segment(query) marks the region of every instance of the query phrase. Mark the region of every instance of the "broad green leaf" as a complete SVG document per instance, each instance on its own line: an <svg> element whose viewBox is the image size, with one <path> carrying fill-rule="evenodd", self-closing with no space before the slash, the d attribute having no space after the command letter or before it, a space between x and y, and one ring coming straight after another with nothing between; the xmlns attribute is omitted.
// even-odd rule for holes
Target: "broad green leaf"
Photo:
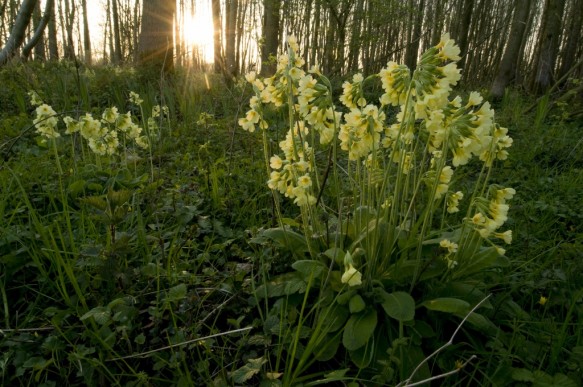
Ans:
<svg viewBox="0 0 583 387"><path fill-rule="evenodd" d="M305 237L300 234L290 230L286 228L272 228L264 231L263 234L264 235L282 247L285 247L295 254L300 255L309 252L308 244L307 243Z"/></svg>
<svg viewBox="0 0 583 387"><path fill-rule="evenodd" d="M69 185L68 190L69 194L74 198L78 197L79 195L83 193L85 189L86 181L82 179L76 181Z"/></svg>
<svg viewBox="0 0 583 387"><path fill-rule="evenodd" d="M304 276L306 280L312 276L317 279L327 268L322 262L314 260L301 260L293 263L292 267L299 272Z"/></svg>
<svg viewBox="0 0 583 387"><path fill-rule="evenodd" d="M488 318L479 313L473 312L467 318L466 322L483 332L494 334L498 329ZM461 318L466 318L467 313L456 313L454 314Z"/></svg>
<svg viewBox="0 0 583 387"><path fill-rule="evenodd" d="M327 332L334 332L338 330L343 327L350 314L347 308L335 303L330 306L322 313L320 315L320 319L322 319L322 330L325 330Z"/></svg>
<svg viewBox="0 0 583 387"><path fill-rule="evenodd" d="M81 316L80 320L83 321L91 317L93 317L98 324L103 325L109 322L111 318L111 310L107 307L103 306L99 306L92 309L86 313L82 316Z"/></svg>
<svg viewBox="0 0 583 387"><path fill-rule="evenodd" d="M373 359L374 355L374 345L365 345L355 350L349 351L350 358L355 365L360 368L364 368L368 367L371 363Z"/></svg>
<svg viewBox="0 0 583 387"><path fill-rule="evenodd" d="M326 361L330 360L335 357L339 347L341 340L341 335L337 333L326 335L323 341L314 351L314 357L319 361Z"/></svg>
<svg viewBox="0 0 583 387"><path fill-rule="evenodd" d="M173 287L169 289L167 297L166 296L165 301L172 302L179 301L185 298L187 292L187 288L186 284L180 284L178 285Z"/></svg>
<svg viewBox="0 0 583 387"><path fill-rule="evenodd" d="M366 304L362 297L358 294L356 294L350 299L349 304L349 309L351 314L359 313L360 312L366 307Z"/></svg>
<svg viewBox="0 0 583 387"><path fill-rule="evenodd" d="M229 374L236 384L248 384L244 382L246 382L258 373L259 373L262 367L267 361L263 357L255 359L249 359L245 365Z"/></svg>
<svg viewBox="0 0 583 387"><path fill-rule="evenodd" d="M377 324L377 315L376 310L369 308L358 314L351 315L344 329L343 336L343 346L350 351L356 350L362 347L366 344L373 334Z"/></svg>
<svg viewBox="0 0 583 387"><path fill-rule="evenodd" d="M413 320L415 313L415 301L408 293L402 292L395 292L388 294L384 294L382 306L387 315L401 322L409 321Z"/></svg>
<svg viewBox="0 0 583 387"><path fill-rule="evenodd" d="M306 284L304 280L300 278L298 272L290 272L275 277L257 288L255 293L257 298L272 297L279 297L285 295L293 294L295 292L301 292L306 290Z"/></svg>
<svg viewBox="0 0 583 387"><path fill-rule="evenodd" d="M433 311L437 311L449 313L467 313L470 309L470 304L466 301L455 298L438 298L426 301L421 304L428 309Z"/></svg>

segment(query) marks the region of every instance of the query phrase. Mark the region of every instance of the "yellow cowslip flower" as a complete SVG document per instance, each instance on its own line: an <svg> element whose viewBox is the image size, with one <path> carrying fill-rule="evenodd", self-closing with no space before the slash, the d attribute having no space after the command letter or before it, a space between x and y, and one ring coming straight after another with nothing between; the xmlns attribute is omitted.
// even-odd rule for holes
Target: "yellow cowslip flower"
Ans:
<svg viewBox="0 0 583 387"><path fill-rule="evenodd" d="M344 273L341 278L341 283L347 283L350 287L360 285L362 284L362 274L356 269L354 267L350 262L345 268L346 269Z"/></svg>
<svg viewBox="0 0 583 387"><path fill-rule="evenodd" d="M275 155L270 158L270 167L277 170L282 168L283 164L283 162L279 155Z"/></svg>
<svg viewBox="0 0 583 387"><path fill-rule="evenodd" d="M35 106L39 106L43 104L43 102L39 95L34 91L32 90L28 92L28 94L31 99L31 105Z"/></svg>
<svg viewBox="0 0 583 387"><path fill-rule="evenodd" d="M451 254L457 252L459 245L447 239L443 239L440 241L440 245L442 248L446 248L448 250L448 254Z"/></svg>
<svg viewBox="0 0 583 387"><path fill-rule="evenodd" d="M137 105L141 105L143 102L143 100L141 99L139 94L132 91L129 94L129 101L134 104Z"/></svg>
<svg viewBox="0 0 583 387"><path fill-rule="evenodd" d="M539 300L539 304L543 306L547 303L548 299L547 297L541 295Z"/></svg>
<svg viewBox="0 0 583 387"><path fill-rule="evenodd" d="M494 233L494 236L500 239L505 240L503 241L507 244L511 244L512 240L512 230L508 230L502 233Z"/></svg>
<svg viewBox="0 0 583 387"><path fill-rule="evenodd" d="M312 186L312 181L309 175L306 174L298 178L298 186L304 189L307 189Z"/></svg>
<svg viewBox="0 0 583 387"><path fill-rule="evenodd" d="M253 84L255 82L256 78L257 75L255 71L252 71L245 75L245 77L246 81Z"/></svg>
<svg viewBox="0 0 583 387"><path fill-rule="evenodd" d="M459 55L460 55L461 51L459 47L455 43L453 39L451 39L449 33L444 33L441 37L440 41L436 47L440 50L438 56L444 60L452 60L457 61L461 59Z"/></svg>
<svg viewBox="0 0 583 387"><path fill-rule="evenodd" d="M38 117L44 117L56 115L56 113L50 105L46 104L42 104L36 108L36 113Z"/></svg>
<svg viewBox="0 0 583 387"><path fill-rule="evenodd" d="M463 192L459 191L456 192L451 194L450 194L447 199L447 212L450 213L454 213L459 211L459 201L463 199Z"/></svg>
<svg viewBox="0 0 583 387"><path fill-rule="evenodd" d="M116 106L109 108L105 109L102 115L102 121L106 123L112 124L116 122L119 116L118 110Z"/></svg>

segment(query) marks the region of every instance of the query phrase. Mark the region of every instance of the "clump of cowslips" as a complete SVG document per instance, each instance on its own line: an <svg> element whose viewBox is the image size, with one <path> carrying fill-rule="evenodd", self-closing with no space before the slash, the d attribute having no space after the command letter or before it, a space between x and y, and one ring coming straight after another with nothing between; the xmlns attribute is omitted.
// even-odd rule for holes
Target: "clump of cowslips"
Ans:
<svg viewBox="0 0 583 387"><path fill-rule="evenodd" d="M67 115L62 119L66 128L64 133L71 135L78 132L94 153L98 155L113 155L119 152L121 143L134 142L139 148L148 149L150 142L148 137L142 134L143 130L135 121L131 113L120 113L116 107L105 108L100 118L96 118L88 112L77 119ZM47 139L53 139L61 136L58 130L58 116L51 106L44 103L35 91L31 91L29 94L32 106L36 106L34 123L38 134ZM152 134L159 130L155 120L161 114L167 114L167 107L154 106L152 113L146 122ZM137 93L131 92L129 101L140 106L143 101Z"/></svg>
<svg viewBox="0 0 583 387"><path fill-rule="evenodd" d="M488 185L489 170L496 160L506 160L512 141L507 130L494 122L494 110L477 92L472 92L466 100L459 97L449 98L452 90L462 76L456 63L460 58L460 48L445 33L438 44L424 52L415 71L391 61L377 74L366 78L360 72L343 84L343 92L339 99L343 107L333 104L330 84L316 66L306 73L303 61L298 55L298 44L294 36L288 39L289 51L278 58L277 71L271 78L259 79L254 72L245 76L256 94L250 100L250 110L238 122L243 129L253 133L258 128L265 133L271 127L264 114L267 107L288 110L288 130L284 140L279 143L280 152L269 158L270 177L267 183L269 188L284 195L298 205L313 234L318 232L317 204L324 182L314 157L317 146L339 147L349 160L345 180L352 183L353 211L359 208L374 209L378 222L385 221L390 229L416 233L414 246L419 252L424 242L437 233L446 234L444 217L466 210L459 232L454 237L442 238L439 247L449 270L454 270L462 253L467 255L467 246L472 246L476 235L495 246L499 254L504 254L504 249L494 244L491 237L511 243L511 231L499 232L507 218L508 206L506 201L512 198L514 189ZM362 265L367 272L362 278L372 280L390 271L391 259L375 250L382 242L371 242L369 237ZM472 193L454 189L457 170L473 159L481 160L483 168ZM352 259L346 263L342 282L351 286L361 285L361 275ZM367 101L363 91L367 82L380 81L383 91L378 101ZM390 238L383 246L396 250L399 233L393 232L386 236L378 234L377 239ZM395 122L387 122L386 110L398 109ZM471 198L464 208L464 198ZM331 207L326 202L319 209Z"/></svg>

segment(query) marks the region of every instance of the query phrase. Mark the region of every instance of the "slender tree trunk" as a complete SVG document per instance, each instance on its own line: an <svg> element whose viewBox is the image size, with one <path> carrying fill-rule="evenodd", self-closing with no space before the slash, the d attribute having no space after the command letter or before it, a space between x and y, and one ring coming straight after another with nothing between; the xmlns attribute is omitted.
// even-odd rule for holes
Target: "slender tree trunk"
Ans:
<svg viewBox="0 0 583 387"><path fill-rule="evenodd" d="M36 49L36 47L40 42L46 27L53 13L54 4L54 0L47 0L45 8L44 14L38 23L33 36L26 45L22 49L22 58L28 58L33 47ZM36 59L46 59L44 55L44 46L43 49L43 55ZM35 50L35 57L37 54Z"/></svg>
<svg viewBox="0 0 583 387"><path fill-rule="evenodd" d="M122 62L121 36L120 35L120 24L119 17L118 0L111 0L112 18L113 29L114 51L112 56L114 64L118 64ZM144 2L148 2L148 0L144 0Z"/></svg>
<svg viewBox="0 0 583 387"><path fill-rule="evenodd" d="M558 78L561 78L570 71L576 61L578 44L581 44L583 36L582 35L583 9L583 0L573 0L572 5L571 14L564 18L571 21L566 32L566 42L561 54L561 65L558 74Z"/></svg>
<svg viewBox="0 0 583 387"><path fill-rule="evenodd" d="M222 45L222 22L220 4L220 0L211 0L213 22L214 64L214 70L216 73L220 73L224 71L225 66L224 65Z"/></svg>
<svg viewBox="0 0 583 387"><path fill-rule="evenodd" d="M543 16L544 20L544 27L541 33L539 54L538 58L535 58L537 62L536 73L532 89L536 93L544 92L550 87L553 81L554 72L562 23L562 17L566 0L547 0Z"/></svg>
<svg viewBox="0 0 583 387"><path fill-rule="evenodd" d="M275 73L276 65L273 61L270 61L270 57L276 57L279 44L279 34L280 14L281 0L263 0L264 9L263 28L263 40L264 42L261 51L261 74L264 76L269 76Z"/></svg>
<svg viewBox="0 0 583 387"><path fill-rule="evenodd" d="M57 40L56 13L54 3L51 8L48 26L49 55L49 59L52 61L57 61L59 58L58 45Z"/></svg>
<svg viewBox="0 0 583 387"><path fill-rule="evenodd" d="M41 5L38 1L33 14L33 24L35 32L33 39L30 40L29 43L34 40L34 52L35 60L39 60L42 61L46 60L45 45L43 35L48 19L43 23L43 19L41 15ZM25 57L25 50L28 46L28 42L23 48L23 59L29 56L28 52ZM37 39L35 39L38 31L40 31Z"/></svg>
<svg viewBox="0 0 583 387"><path fill-rule="evenodd" d="M225 54L226 62L226 69L227 73L231 76L237 75L235 42L237 27L237 18L236 18L238 6L238 0L226 0L226 56Z"/></svg>
<svg viewBox="0 0 583 387"><path fill-rule="evenodd" d="M24 0L22 3L15 20L15 22L10 35L4 47L0 52L0 66L6 64L11 58L15 56L19 48L22 44L25 38L26 30L30 22L32 14L38 0Z"/></svg>
<svg viewBox="0 0 583 387"><path fill-rule="evenodd" d="M525 32L530 10L531 0L517 0L515 4L513 23L508 39L504 55L498 69L497 75L491 87L490 94L493 98L498 99L503 97L505 88L512 80L516 72L517 66L519 60L520 48Z"/></svg>
<svg viewBox="0 0 583 387"><path fill-rule="evenodd" d="M142 2L142 20L140 40L140 47L139 58L142 65L151 66L166 73L172 72L174 68L173 31L173 22L176 9L176 2L164 0L147 0Z"/></svg>
<svg viewBox="0 0 583 387"><path fill-rule="evenodd" d="M87 0L82 1L83 25L83 40L84 48L85 62L88 66L92 64L92 52L91 39L88 19Z"/></svg>
<svg viewBox="0 0 583 387"><path fill-rule="evenodd" d="M405 56L405 63L410 69L414 69L416 65L421 37L421 31L424 13L424 0L420 0L418 4L416 4L411 0L410 2L411 22L409 39ZM416 17L412 16L416 14Z"/></svg>

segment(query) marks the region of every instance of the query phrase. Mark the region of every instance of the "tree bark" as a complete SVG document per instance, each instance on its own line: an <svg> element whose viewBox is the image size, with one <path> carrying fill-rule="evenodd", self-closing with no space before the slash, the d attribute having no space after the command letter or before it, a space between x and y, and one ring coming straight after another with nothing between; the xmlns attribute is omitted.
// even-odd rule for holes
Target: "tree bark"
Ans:
<svg viewBox="0 0 583 387"><path fill-rule="evenodd" d="M26 30L30 22L37 0L24 0L22 3L17 15L15 22L10 35L4 47L0 52L0 66L6 64L9 60L15 56L19 48L22 44L25 38Z"/></svg>
<svg viewBox="0 0 583 387"><path fill-rule="evenodd" d="M122 50L121 45L120 26L118 4L118 0L111 0L112 17L113 31L114 51L112 57L113 63L118 64L122 62ZM145 0L144 3L149 1Z"/></svg>
<svg viewBox="0 0 583 387"><path fill-rule="evenodd" d="M517 0L515 5L513 22L504 54L498 69L497 75L491 87L490 92L491 97L495 99L499 99L503 97L505 88L514 78L519 60L520 48L524 35L530 11L531 0Z"/></svg>
<svg viewBox="0 0 583 387"><path fill-rule="evenodd" d="M90 33L89 26L88 17L87 4L87 0L82 1L83 25L83 33L84 51L85 61L87 65L92 65L92 50Z"/></svg>
<svg viewBox="0 0 583 387"><path fill-rule="evenodd" d="M235 42L237 27L237 18L238 0L226 0L226 53L225 57L226 61L226 71L231 76L237 76L236 55Z"/></svg>
<svg viewBox="0 0 583 387"><path fill-rule="evenodd" d="M139 59L140 64L160 70L166 73L172 72L174 68L173 31L173 26L174 14L176 10L176 2L164 0L149 0L143 1L142 16L142 26L140 38Z"/></svg>
<svg viewBox="0 0 583 387"><path fill-rule="evenodd" d="M547 0L543 17L543 26L539 43L540 46L538 58L534 58L537 64L536 69L536 73L532 88L532 91L536 93L543 93L552 85L559 42L559 38L561 33L562 17L566 0Z"/></svg>
<svg viewBox="0 0 583 387"><path fill-rule="evenodd" d="M39 43L46 27L53 13L54 0L47 0L45 7L45 12L38 25L33 36L26 45L22 48L22 58L28 58L32 49ZM35 51L35 55L37 54Z"/></svg>
<svg viewBox="0 0 583 387"><path fill-rule="evenodd" d="M270 57L276 57L279 44L279 34L280 14L281 0L263 0L264 9L263 28L263 45L261 49L261 74L264 76L269 76L275 73L276 67L276 62L270 61Z"/></svg>
<svg viewBox="0 0 583 387"><path fill-rule="evenodd" d="M56 16L55 7L53 6L50 11L50 14L48 26L48 31L49 53L49 59L52 61L58 61L59 57L57 37Z"/></svg>
<svg viewBox="0 0 583 387"><path fill-rule="evenodd" d="M211 3L212 8L213 28L213 39L214 47L213 45L214 57L214 69L215 73L219 73L223 72L225 66L224 65L222 45L222 25L220 4L220 0L212 0Z"/></svg>

